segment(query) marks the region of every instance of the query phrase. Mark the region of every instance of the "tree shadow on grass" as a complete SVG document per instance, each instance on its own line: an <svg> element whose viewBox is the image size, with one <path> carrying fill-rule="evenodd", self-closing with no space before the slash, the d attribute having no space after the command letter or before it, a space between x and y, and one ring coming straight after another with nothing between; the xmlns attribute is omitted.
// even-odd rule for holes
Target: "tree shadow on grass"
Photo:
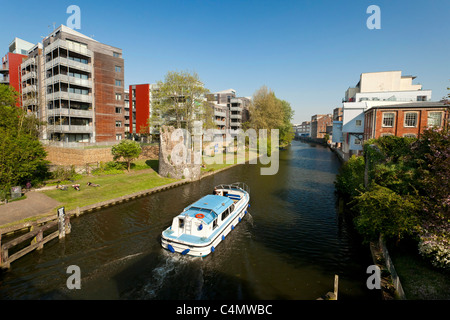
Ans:
<svg viewBox="0 0 450 320"><path fill-rule="evenodd" d="M155 172L160 173L158 172L159 168L159 160L157 159L153 159L155 160L147 160L145 161L146 165L147 165L152 168Z"/></svg>

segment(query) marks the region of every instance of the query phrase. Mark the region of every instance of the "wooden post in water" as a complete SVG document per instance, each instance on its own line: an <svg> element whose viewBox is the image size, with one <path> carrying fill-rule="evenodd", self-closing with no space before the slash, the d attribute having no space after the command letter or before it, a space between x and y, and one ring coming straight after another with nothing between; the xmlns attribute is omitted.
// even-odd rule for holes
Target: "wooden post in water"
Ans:
<svg viewBox="0 0 450 320"><path fill-rule="evenodd" d="M65 208L63 207L59 208L58 209L58 221L59 239L66 237L65 236Z"/></svg>
<svg viewBox="0 0 450 320"><path fill-rule="evenodd" d="M339 279L338 275L335 275L334 286L334 292L335 300L338 300L338 285Z"/></svg>

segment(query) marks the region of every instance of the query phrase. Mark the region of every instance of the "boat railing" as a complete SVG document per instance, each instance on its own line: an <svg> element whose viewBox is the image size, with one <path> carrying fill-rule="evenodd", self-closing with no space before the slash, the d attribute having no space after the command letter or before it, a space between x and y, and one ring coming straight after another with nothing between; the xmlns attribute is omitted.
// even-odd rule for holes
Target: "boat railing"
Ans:
<svg viewBox="0 0 450 320"><path fill-rule="evenodd" d="M247 184L246 184L242 182L235 182L237 183L227 184L222 184L215 187L218 189L226 189L233 190L240 189L243 191L244 191L249 194L250 193L250 189Z"/></svg>

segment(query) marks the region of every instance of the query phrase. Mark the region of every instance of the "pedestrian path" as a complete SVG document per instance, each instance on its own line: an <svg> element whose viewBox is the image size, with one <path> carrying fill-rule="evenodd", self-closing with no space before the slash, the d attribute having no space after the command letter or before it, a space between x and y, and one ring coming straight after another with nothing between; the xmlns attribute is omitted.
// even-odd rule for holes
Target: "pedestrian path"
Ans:
<svg viewBox="0 0 450 320"><path fill-rule="evenodd" d="M0 205L0 227L2 226L29 218L44 215L51 212L58 207L61 203L51 198L40 192L31 191L26 193L26 199L12 202L6 204Z"/></svg>

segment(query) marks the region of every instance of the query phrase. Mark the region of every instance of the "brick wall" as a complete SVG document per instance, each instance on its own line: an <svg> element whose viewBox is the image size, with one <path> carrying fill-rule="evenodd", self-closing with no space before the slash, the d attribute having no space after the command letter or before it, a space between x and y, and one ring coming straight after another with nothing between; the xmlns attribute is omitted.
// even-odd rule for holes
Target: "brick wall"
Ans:
<svg viewBox="0 0 450 320"><path fill-rule="evenodd" d="M113 161L113 158L111 152L111 147L90 149L86 149L64 148L60 147L46 146L45 148L48 154L46 158L49 161L54 165L62 165L69 166L67 165L83 166L88 163L104 162ZM157 159L159 155L159 146L143 146L141 155L140 155L139 159Z"/></svg>

